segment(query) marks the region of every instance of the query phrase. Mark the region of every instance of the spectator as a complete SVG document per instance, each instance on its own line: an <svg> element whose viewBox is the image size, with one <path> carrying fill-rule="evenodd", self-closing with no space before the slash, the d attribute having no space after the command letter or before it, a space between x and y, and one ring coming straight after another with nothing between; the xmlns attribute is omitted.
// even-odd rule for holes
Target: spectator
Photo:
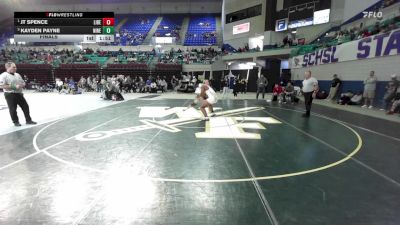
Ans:
<svg viewBox="0 0 400 225"><path fill-rule="evenodd" d="M334 101L336 97L337 92L342 82L341 81L338 77L337 74L334 74L333 76L333 80L331 81L331 85L328 97L325 99L329 101Z"/></svg>
<svg viewBox="0 0 400 225"><path fill-rule="evenodd" d="M154 82L151 82L150 87L150 92L153 93L157 93L157 89L158 90L156 82L152 81Z"/></svg>
<svg viewBox="0 0 400 225"><path fill-rule="evenodd" d="M356 37L356 33L354 29L351 29L350 32L350 40L353 41Z"/></svg>
<svg viewBox="0 0 400 225"><path fill-rule="evenodd" d="M319 90L316 94L316 99L326 99L328 97L328 93L324 90Z"/></svg>
<svg viewBox="0 0 400 225"><path fill-rule="evenodd" d="M224 99L227 94L229 89L227 80L224 78L222 78L220 84L221 82L222 91L222 95L221 99Z"/></svg>
<svg viewBox="0 0 400 225"><path fill-rule="evenodd" d="M289 46L292 46L293 42L293 36L290 30L286 35L283 40L283 44L285 47L287 43Z"/></svg>
<svg viewBox="0 0 400 225"><path fill-rule="evenodd" d="M191 84L192 82L194 86L195 85L197 84L197 80L196 76L193 76L191 80Z"/></svg>
<svg viewBox="0 0 400 225"><path fill-rule="evenodd" d="M291 81L288 81L283 93L283 102L286 103L287 101L288 96L292 104L293 102L294 104L294 99L295 95L294 91L294 87Z"/></svg>
<svg viewBox="0 0 400 225"><path fill-rule="evenodd" d="M240 90L240 86L239 79L237 78L235 78L233 86L233 90L234 98L237 98L237 94Z"/></svg>
<svg viewBox="0 0 400 225"><path fill-rule="evenodd" d="M399 86L399 82L397 79L397 78L396 74L392 74L394 75L391 75L391 79L388 83L385 88L386 88L386 92L384 96L385 106L384 110L388 111L390 107L391 103L394 98L396 94L396 91Z"/></svg>
<svg viewBox="0 0 400 225"><path fill-rule="evenodd" d="M367 108L372 109L373 107L373 103L375 95L377 79L375 76L374 71L371 71L369 76L365 79L364 84L364 92L363 96L365 100L364 103L363 108ZM368 104L369 101L369 106Z"/></svg>
<svg viewBox="0 0 400 225"><path fill-rule="evenodd" d="M379 33L380 33L381 29L380 27L380 23L378 22L376 22L372 29L370 33L370 35L375 35Z"/></svg>
<svg viewBox="0 0 400 225"><path fill-rule="evenodd" d="M75 86L76 84L73 78L72 76L68 82L68 89L69 93L75 94L76 88Z"/></svg>
<svg viewBox="0 0 400 225"><path fill-rule="evenodd" d="M339 31L337 37L336 37L338 45L339 44L343 43L344 39L344 35L342 31Z"/></svg>
<svg viewBox="0 0 400 225"><path fill-rule="evenodd" d="M390 115L394 114L394 113L398 108L400 105L400 87L398 87L395 95L393 105L392 103L391 109L386 113Z"/></svg>
<svg viewBox="0 0 400 225"><path fill-rule="evenodd" d="M363 94L361 91L359 92L352 97L349 103L349 105L360 105L362 101Z"/></svg>
<svg viewBox="0 0 400 225"><path fill-rule="evenodd" d="M341 96L338 102L341 105L345 105L349 104L349 103L354 95L354 93L350 90L349 90L346 92L341 94Z"/></svg>
<svg viewBox="0 0 400 225"><path fill-rule="evenodd" d="M243 95L244 92L245 94L247 90L247 80L243 77L240 81L240 91Z"/></svg>
<svg viewBox="0 0 400 225"><path fill-rule="evenodd" d="M283 90L282 88L279 84L275 84L273 90L273 97L272 101L277 101L278 99L280 104L281 102Z"/></svg>
<svg viewBox="0 0 400 225"><path fill-rule="evenodd" d="M262 98L264 99L265 94L265 90L268 84L268 79L262 74L261 74L257 81L257 91L256 98L258 101L258 97L261 92L262 94Z"/></svg>
<svg viewBox="0 0 400 225"><path fill-rule="evenodd" d="M167 90L168 85L165 79L166 78L162 78L160 82L160 85L162 92L166 92Z"/></svg>
<svg viewBox="0 0 400 225"><path fill-rule="evenodd" d="M178 80L175 76L174 74L171 80L171 84L173 91L176 91L176 87L177 87L179 81Z"/></svg>
<svg viewBox="0 0 400 225"><path fill-rule="evenodd" d="M228 93L228 94L232 93L234 89L235 80L235 76L233 74L231 70L230 71L229 73L226 77L225 75L225 79L227 83L228 91L227 89Z"/></svg>
<svg viewBox="0 0 400 225"><path fill-rule="evenodd" d="M138 83L139 91L140 93L144 93L146 90L146 84L143 79L144 78L140 76L138 79Z"/></svg>
<svg viewBox="0 0 400 225"><path fill-rule="evenodd" d="M61 91L63 87L63 82L60 78L56 78L56 89L60 94L61 92Z"/></svg>
<svg viewBox="0 0 400 225"><path fill-rule="evenodd" d="M146 92L150 92L152 87L151 84L152 86L152 80L151 80L149 75L149 79L146 80L146 87L145 85L146 89Z"/></svg>

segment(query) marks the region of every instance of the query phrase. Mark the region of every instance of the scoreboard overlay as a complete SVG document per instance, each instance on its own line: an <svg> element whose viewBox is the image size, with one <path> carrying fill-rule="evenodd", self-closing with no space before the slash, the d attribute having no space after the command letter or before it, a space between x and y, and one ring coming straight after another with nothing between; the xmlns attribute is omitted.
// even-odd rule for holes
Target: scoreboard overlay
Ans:
<svg viewBox="0 0 400 225"><path fill-rule="evenodd" d="M16 42L82 42L86 43L105 42L114 42L114 12L14 12L14 38Z"/></svg>

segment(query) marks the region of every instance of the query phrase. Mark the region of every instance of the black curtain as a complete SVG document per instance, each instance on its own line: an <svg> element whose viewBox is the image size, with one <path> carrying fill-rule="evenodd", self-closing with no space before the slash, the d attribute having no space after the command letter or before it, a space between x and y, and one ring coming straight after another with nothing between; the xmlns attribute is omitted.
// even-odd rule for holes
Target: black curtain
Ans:
<svg viewBox="0 0 400 225"><path fill-rule="evenodd" d="M214 91L220 91L221 89L221 78L223 74L223 71L213 71L213 80L212 78L211 83L212 87L216 90Z"/></svg>
<svg viewBox="0 0 400 225"><path fill-rule="evenodd" d="M266 66L261 69L261 73L265 75L269 82L266 91L271 93L274 84L279 82L280 72L280 59L266 59ZM247 92L256 92L257 90L258 68L256 67L249 71L249 76L247 84ZM213 71L213 77L217 85L215 86L219 91L220 85L220 80L227 75L228 75L230 70L226 70L222 71ZM248 70L231 70L233 75L240 78L247 78L247 74Z"/></svg>
<svg viewBox="0 0 400 225"><path fill-rule="evenodd" d="M209 80L210 76L210 71L205 71L205 79Z"/></svg>
<svg viewBox="0 0 400 225"><path fill-rule="evenodd" d="M285 81L290 81L291 79L291 73L290 69L282 69L282 76Z"/></svg>
<svg viewBox="0 0 400 225"><path fill-rule="evenodd" d="M276 4L277 1L275 0L266 0L266 11L265 15L267 15L265 18L265 31L274 31L275 29L275 23L277 19ZM285 16L284 18L286 18Z"/></svg>
<svg viewBox="0 0 400 225"><path fill-rule="evenodd" d="M258 68L256 68L249 71L249 76L247 84L247 92L256 92L257 90L257 86L258 72Z"/></svg>
<svg viewBox="0 0 400 225"><path fill-rule="evenodd" d="M263 69L262 67L261 73L265 75L265 76L268 80L268 84L266 92L272 92L272 89L275 83L279 83L280 71L280 65L281 61L278 59L266 59L266 65Z"/></svg>

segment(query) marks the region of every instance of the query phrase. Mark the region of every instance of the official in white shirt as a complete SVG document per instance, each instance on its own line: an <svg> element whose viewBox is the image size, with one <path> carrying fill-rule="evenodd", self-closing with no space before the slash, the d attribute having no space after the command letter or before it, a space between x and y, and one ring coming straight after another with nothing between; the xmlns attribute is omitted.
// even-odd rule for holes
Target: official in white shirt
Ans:
<svg viewBox="0 0 400 225"><path fill-rule="evenodd" d="M31 120L29 109L29 106L25 99L21 90L25 87L25 83L21 76L16 72L17 68L14 62L8 62L5 64L6 72L0 73L0 88L3 89L5 98L8 106L11 118L15 126L21 126L17 113L17 106L20 106L24 114L26 121L26 123L32 125L37 123Z"/></svg>
<svg viewBox="0 0 400 225"><path fill-rule="evenodd" d="M302 90L304 97L306 112L306 113L302 116L307 118L310 117L310 112L313 98L315 98L319 88L317 79L311 76L311 71L306 71L305 74L305 78L302 83L303 85Z"/></svg>

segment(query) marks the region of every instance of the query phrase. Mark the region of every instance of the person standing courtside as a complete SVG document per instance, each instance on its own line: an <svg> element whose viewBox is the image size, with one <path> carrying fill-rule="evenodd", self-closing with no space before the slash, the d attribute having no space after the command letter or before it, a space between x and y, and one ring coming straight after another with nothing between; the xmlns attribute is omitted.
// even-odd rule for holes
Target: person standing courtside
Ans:
<svg viewBox="0 0 400 225"><path fill-rule="evenodd" d="M306 113L301 116L308 118L309 116L310 118L310 112L313 98L315 98L316 94L318 91L318 80L311 76L311 71L306 71L305 74L305 78L302 83L303 85L302 90L304 97L306 112Z"/></svg>
<svg viewBox="0 0 400 225"><path fill-rule="evenodd" d="M373 101L375 97L375 93L376 89L377 79L374 73L374 71L371 71L369 76L364 80L364 90L363 97L365 98L364 103L365 104L361 107L363 108L367 108L372 109L373 107ZM370 105L368 107L368 103L369 101Z"/></svg>
<svg viewBox="0 0 400 225"><path fill-rule="evenodd" d="M262 96L264 100L265 93L265 90L268 84L268 81L266 77L262 74L261 74L257 81L257 91L256 98L258 101L258 97L261 91L262 92Z"/></svg>
<svg viewBox="0 0 400 225"><path fill-rule="evenodd" d="M31 120L29 109L29 106L25 99L21 90L25 87L25 83L21 76L16 72L17 68L14 62L8 62L5 64L6 72L0 73L0 88L3 89L5 98L7 102L11 118L15 126L21 126L17 113L17 106L20 106L24 114L26 120L26 124L30 124L32 125L37 123Z"/></svg>
<svg viewBox="0 0 400 225"><path fill-rule="evenodd" d="M326 100L329 101L334 101L336 97L338 90L340 87L342 82L341 81L338 77L337 74L334 74L333 76L333 80L331 81L331 85L330 89L329 94Z"/></svg>

